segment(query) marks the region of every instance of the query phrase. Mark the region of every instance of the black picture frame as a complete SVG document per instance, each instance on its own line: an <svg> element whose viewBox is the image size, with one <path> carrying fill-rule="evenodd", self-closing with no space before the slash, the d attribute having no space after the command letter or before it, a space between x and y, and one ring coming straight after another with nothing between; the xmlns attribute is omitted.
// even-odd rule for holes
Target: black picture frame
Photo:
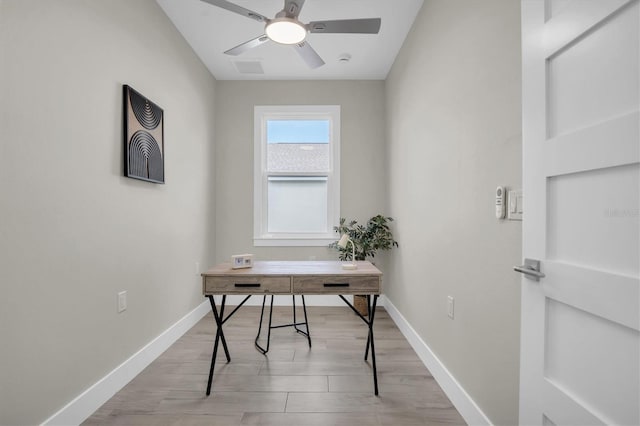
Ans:
<svg viewBox="0 0 640 426"><path fill-rule="evenodd" d="M161 184L165 184L165 176L164 159L165 155L164 144L164 110L128 85L124 84L123 88L124 148L124 176L135 179Z"/></svg>

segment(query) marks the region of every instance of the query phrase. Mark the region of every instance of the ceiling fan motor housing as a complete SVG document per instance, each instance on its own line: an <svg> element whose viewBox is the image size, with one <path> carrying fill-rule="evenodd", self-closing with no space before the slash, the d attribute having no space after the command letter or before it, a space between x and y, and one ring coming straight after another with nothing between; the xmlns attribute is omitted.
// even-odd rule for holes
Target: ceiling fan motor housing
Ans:
<svg viewBox="0 0 640 426"><path fill-rule="evenodd" d="M265 32L270 39L281 44L296 44L301 42L306 38L307 30L306 26L299 21L294 17L286 16L285 12L281 10L274 19L267 21L265 28Z"/></svg>

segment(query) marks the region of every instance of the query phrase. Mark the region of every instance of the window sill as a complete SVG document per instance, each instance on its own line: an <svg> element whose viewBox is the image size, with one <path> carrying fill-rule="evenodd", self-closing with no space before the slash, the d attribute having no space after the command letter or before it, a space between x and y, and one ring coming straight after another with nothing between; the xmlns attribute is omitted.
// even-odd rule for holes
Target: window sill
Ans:
<svg viewBox="0 0 640 426"><path fill-rule="evenodd" d="M337 238L328 238L306 239L277 238L254 238L253 243L255 247L265 247L269 246L282 247L325 247L337 240Z"/></svg>

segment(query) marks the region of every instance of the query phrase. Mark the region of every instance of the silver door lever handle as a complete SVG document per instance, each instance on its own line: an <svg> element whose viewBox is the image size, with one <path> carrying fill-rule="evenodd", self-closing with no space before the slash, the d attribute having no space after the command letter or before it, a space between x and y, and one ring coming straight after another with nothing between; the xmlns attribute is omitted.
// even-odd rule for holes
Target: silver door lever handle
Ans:
<svg viewBox="0 0 640 426"><path fill-rule="evenodd" d="M514 266L514 270L521 273L525 274L525 278L526 277L535 281L539 281L540 278L544 278L546 275L540 271L540 261L536 260L529 259L525 259L524 265Z"/></svg>

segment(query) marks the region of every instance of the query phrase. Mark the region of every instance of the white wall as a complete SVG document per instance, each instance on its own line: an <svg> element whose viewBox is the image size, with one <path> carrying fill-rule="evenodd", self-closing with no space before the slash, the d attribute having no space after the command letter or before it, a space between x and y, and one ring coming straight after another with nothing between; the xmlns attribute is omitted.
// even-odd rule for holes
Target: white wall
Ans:
<svg viewBox="0 0 640 426"><path fill-rule="evenodd" d="M0 346L0 424L35 424L43 421L202 302L199 277L195 273L195 262L209 263L213 257L213 197L214 81L153 0L5 0L0 3ZM165 113L166 185L157 185L122 177L122 86L126 82L162 107ZM128 311L116 313L116 292L128 290Z"/></svg>
<svg viewBox="0 0 640 426"><path fill-rule="evenodd" d="M496 424L518 424L520 277L512 271L512 265L520 263L521 243L521 222L496 221L494 214L494 195L497 184L517 188L521 186L520 3L512 0L426 0L386 82L387 127L389 168L389 213L396 219L397 239L401 245L390 258L390 266L385 280L387 296L491 420ZM455 297L455 320L447 318L447 295Z"/></svg>
<svg viewBox="0 0 640 426"><path fill-rule="evenodd" d="M379 213L385 213L386 199L386 186L384 123L384 82L377 81L218 81L216 89L216 234L216 262L229 261L231 254L254 253L257 260L308 260L311 255L318 259L337 259L337 251L323 247L253 247L253 157L254 135L253 122L255 105L341 105L341 216L358 219L360 223Z"/></svg>

